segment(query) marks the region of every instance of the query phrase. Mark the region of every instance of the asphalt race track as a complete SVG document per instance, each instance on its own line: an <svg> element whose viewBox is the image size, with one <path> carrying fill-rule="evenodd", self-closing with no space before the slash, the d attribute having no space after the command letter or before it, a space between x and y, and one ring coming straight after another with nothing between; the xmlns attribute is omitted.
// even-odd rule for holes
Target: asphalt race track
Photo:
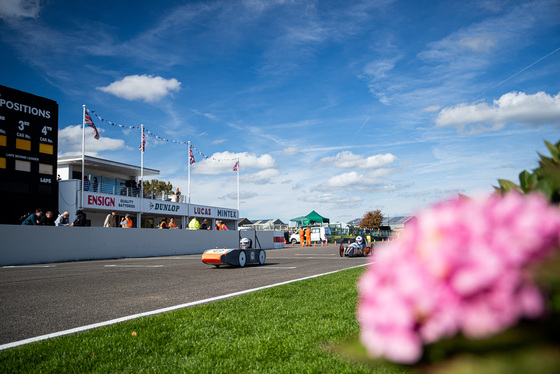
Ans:
<svg viewBox="0 0 560 374"><path fill-rule="evenodd" d="M265 265L249 265L244 268L225 266L218 268L201 263L201 255L192 255L59 263L9 267L0 267L0 345L10 343L124 317L266 286L367 264L367 258L341 258L335 245L320 247L288 247L266 251L267 257Z"/></svg>

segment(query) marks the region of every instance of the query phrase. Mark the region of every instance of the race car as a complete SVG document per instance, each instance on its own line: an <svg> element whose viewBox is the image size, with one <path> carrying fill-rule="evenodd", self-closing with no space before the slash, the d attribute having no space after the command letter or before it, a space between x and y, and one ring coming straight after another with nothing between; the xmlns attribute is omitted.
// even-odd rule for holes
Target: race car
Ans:
<svg viewBox="0 0 560 374"><path fill-rule="evenodd" d="M340 257L364 257L373 254L373 249L374 243L372 242L368 243L362 236L356 236L355 241L345 246L345 244L341 242L339 249L339 253Z"/></svg>
<svg viewBox="0 0 560 374"><path fill-rule="evenodd" d="M227 264L229 265L243 267L247 264L257 264L264 265L266 258L266 252L262 249L253 249L251 239L245 238L240 240L240 248L225 248L221 249L219 248L206 250L202 256L202 262L209 265L213 265L216 267Z"/></svg>

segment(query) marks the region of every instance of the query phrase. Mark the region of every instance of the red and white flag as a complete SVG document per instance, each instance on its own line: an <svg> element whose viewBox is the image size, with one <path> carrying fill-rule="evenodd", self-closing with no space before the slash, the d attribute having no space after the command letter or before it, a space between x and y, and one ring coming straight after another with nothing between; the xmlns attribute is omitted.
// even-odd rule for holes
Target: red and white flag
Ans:
<svg viewBox="0 0 560 374"><path fill-rule="evenodd" d="M234 166L233 169L233 171L238 172L239 170L239 161L237 161Z"/></svg>

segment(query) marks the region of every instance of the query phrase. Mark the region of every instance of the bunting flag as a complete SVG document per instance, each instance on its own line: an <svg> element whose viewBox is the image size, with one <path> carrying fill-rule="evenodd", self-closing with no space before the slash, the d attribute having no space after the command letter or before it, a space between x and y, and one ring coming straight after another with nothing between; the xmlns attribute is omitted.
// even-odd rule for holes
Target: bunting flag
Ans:
<svg viewBox="0 0 560 374"><path fill-rule="evenodd" d="M142 133L142 140L140 145L140 149L142 152L143 154L145 151L146 141L145 137L145 133Z"/></svg>
<svg viewBox="0 0 560 374"><path fill-rule="evenodd" d="M134 126L122 125L114 123L105 119L100 116L93 110L86 109L86 125L93 127L96 133L94 138L99 139L99 134L88 113L91 113L97 117L100 121L109 123L113 126L118 127L125 129L136 130L140 130L140 126ZM193 147L191 143L190 150L189 161L191 164L195 164L194 158L193 149L201 156L206 159L220 162L223 161L229 161L236 160L236 158L220 159L208 156L204 154L194 147ZM162 141L175 143L178 144L189 144L189 141L181 141L170 139L163 138L158 135L153 133L148 129L144 126L144 131L153 136L153 137ZM145 149L145 135L144 133L142 143L140 148L144 153Z"/></svg>
<svg viewBox="0 0 560 374"><path fill-rule="evenodd" d="M99 140L100 136L98 131L88 112L87 108L86 110L85 117L85 124L90 127L92 127L94 131L95 132L94 137L96 140Z"/></svg>
<svg viewBox="0 0 560 374"><path fill-rule="evenodd" d="M191 148L189 148L190 155L189 156L189 163L192 164L190 165L195 164L195 159Z"/></svg>
<svg viewBox="0 0 560 374"><path fill-rule="evenodd" d="M238 172L239 170L239 161L237 161L234 166L233 169L234 172Z"/></svg>

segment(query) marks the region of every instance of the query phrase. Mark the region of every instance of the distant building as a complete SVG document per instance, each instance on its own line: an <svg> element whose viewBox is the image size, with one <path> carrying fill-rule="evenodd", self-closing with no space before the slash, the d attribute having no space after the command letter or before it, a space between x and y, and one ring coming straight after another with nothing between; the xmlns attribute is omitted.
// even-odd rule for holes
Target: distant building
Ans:
<svg viewBox="0 0 560 374"><path fill-rule="evenodd" d="M387 229L391 231L395 231L399 232L403 230L407 225L413 222L417 219L415 216L396 216L394 217L383 217L380 227L382 230ZM346 223L356 227L361 223L362 218L356 218Z"/></svg>
<svg viewBox="0 0 560 374"><path fill-rule="evenodd" d="M258 220L253 220L251 225L244 224L245 227L249 226L256 230L263 230L278 231L287 230L287 224L283 223L280 219L260 219ZM250 222L252 221L246 220Z"/></svg>
<svg viewBox="0 0 560 374"><path fill-rule="evenodd" d="M194 217L201 221L206 218L214 227L216 220L221 220L231 230L237 230L238 213L236 209L199 205L187 203L184 196L179 199L165 199L161 196L149 195L139 188L140 175L146 179L160 174L158 170L140 167L90 156L84 156L84 175L87 179L87 184L82 182L82 156L59 158L57 172L60 177L58 184L60 197L58 203L59 212L68 211L72 220L75 212L79 209L86 213L88 226L102 226L108 213L115 211L119 220L128 213L133 221L133 227L146 228L156 228L160 220L164 217L168 219L172 217L179 228L186 228L189 221Z"/></svg>

